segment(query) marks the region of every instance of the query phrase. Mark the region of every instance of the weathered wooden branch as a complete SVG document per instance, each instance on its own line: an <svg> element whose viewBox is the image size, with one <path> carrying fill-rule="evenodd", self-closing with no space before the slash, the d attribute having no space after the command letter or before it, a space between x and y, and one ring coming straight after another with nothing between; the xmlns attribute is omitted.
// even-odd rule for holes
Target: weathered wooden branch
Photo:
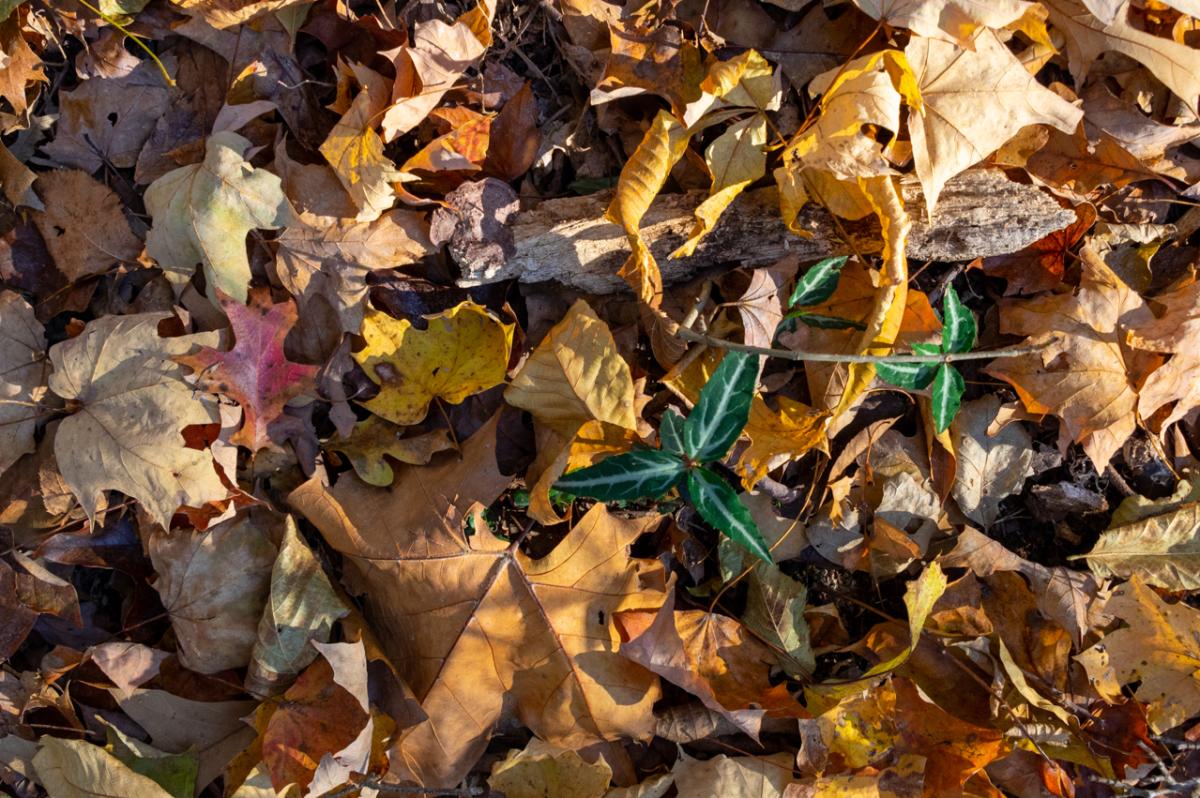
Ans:
<svg viewBox="0 0 1200 798"><path fill-rule="evenodd" d="M666 283L680 282L710 268L767 265L792 252L808 261L835 254L877 252L881 246L878 224L872 219L854 223L836 222L825 210L811 203L801 212L800 225L814 234L809 239L793 234L782 223L775 189L760 189L740 196L692 257L672 260L667 256L685 240L693 224L692 211L704 197L700 192L660 196L643 219L642 233L657 258ZM902 195L914 222L907 253L911 260L959 261L1014 252L1074 222L1074 214L1038 188L1010 181L999 169L972 169L950 181L940 196L933 220L927 220L919 184L908 178L902 182ZM495 261L460 262L462 287L515 278L526 283L554 281L593 293L611 293L625 288L616 274L630 251L621 228L603 219L611 191L586 196L546 200L519 212L511 226L516 250L500 264Z"/></svg>

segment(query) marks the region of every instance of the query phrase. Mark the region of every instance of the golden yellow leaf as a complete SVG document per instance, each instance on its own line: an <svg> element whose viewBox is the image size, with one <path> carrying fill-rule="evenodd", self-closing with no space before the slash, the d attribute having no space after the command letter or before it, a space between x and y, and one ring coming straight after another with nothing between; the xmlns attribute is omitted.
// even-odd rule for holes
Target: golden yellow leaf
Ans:
<svg viewBox="0 0 1200 798"><path fill-rule="evenodd" d="M431 401L438 399L454 404L460 403L468 396L498 385L504 380L512 339L513 326L501 322L480 305L466 301L445 312L427 317L427 330L418 330L407 320L398 320L374 309L365 316L362 333L367 345L353 356L380 388L380 394L364 403L370 411L398 425L413 425L424 419Z"/></svg>
<svg viewBox="0 0 1200 798"><path fill-rule="evenodd" d="M891 178L886 176L860 180L859 184L872 203L880 220L885 247L883 255L882 281L876 295L874 307L859 340L858 351L865 354L880 355L888 354L899 333L906 309L908 276L905 249L911 221ZM868 387L875 374L874 365L869 363L851 363L846 385L832 414L835 418L851 407Z"/></svg>
<svg viewBox="0 0 1200 798"><path fill-rule="evenodd" d="M1104 636L1100 642L1077 657L1097 685L1111 692L1110 699L1117 700L1121 694L1120 686L1134 682L1141 682L1134 694L1137 700L1147 704L1147 721L1154 732L1163 733L1195 715L1200 709L1200 671L1196 664L1200 659L1200 644L1194 632L1200 625L1200 612L1184 603L1167 604L1136 575L1128 582L1117 589L1104 608L1127 625Z"/></svg>
<svg viewBox="0 0 1200 798"><path fill-rule="evenodd" d="M333 168L339 179L359 210L356 221L369 222L378 218L393 205L395 198L393 183L401 180L401 173L383 151L383 140L375 130L390 96L388 80L362 65L343 66L360 86L359 92L320 147L320 152Z"/></svg>
<svg viewBox="0 0 1200 798"><path fill-rule="evenodd" d="M342 550L365 596L370 615L395 666L419 700L428 719L400 733L391 750L392 775L434 788L456 785L481 755L496 724L506 718L517 719L548 743L572 749L622 737L647 739L655 728L652 707L660 692L656 676L618 654L619 641L612 615L623 610L656 610L666 598L661 563L628 557L631 542L659 522L655 515L624 521L596 504L549 555L535 560L478 524L470 537L458 529L393 524L358 502L338 500L340 484L331 492L312 482L291 498L334 545Z"/></svg>
<svg viewBox="0 0 1200 798"><path fill-rule="evenodd" d="M563 798L601 798L607 793L613 771L602 758L593 764L585 761L577 752L556 747L534 737L523 750L511 750L505 759L495 764L488 779L489 787L501 792L508 798L543 798L548 795Z"/></svg>
<svg viewBox="0 0 1200 798"><path fill-rule="evenodd" d="M412 465L424 465L438 452L454 447L446 429L438 429L411 437L402 437L402 430L377 416L373 416L356 425L347 439L330 442L330 448L343 454L349 459L359 477L369 484L384 487L392 483L394 476L393 468L384 456Z"/></svg>
<svg viewBox="0 0 1200 798"><path fill-rule="evenodd" d="M687 148L689 133L673 115L666 111L659 111L636 150L623 167L617 185L616 194L606 212L606 219L624 228L632 251L619 273L630 285L641 300L656 309L661 303L663 286L661 274L654 257L639 231L641 220L665 182L672 168Z"/></svg>

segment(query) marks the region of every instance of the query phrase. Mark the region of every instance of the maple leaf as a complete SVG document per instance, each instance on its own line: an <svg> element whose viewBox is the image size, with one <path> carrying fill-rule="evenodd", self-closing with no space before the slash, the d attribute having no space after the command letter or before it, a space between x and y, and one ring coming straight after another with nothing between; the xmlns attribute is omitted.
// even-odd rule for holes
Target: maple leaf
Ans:
<svg viewBox="0 0 1200 798"><path fill-rule="evenodd" d="M215 343L216 333L161 338L157 331L160 323L172 318L171 314L150 313L125 316L107 316L88 323L79 336L55 345L49 352L54 371L49 378L49 389L72 404L78 411L61 421L55 438L55 453L61 474L94 525L105 489L117 489L142 503L155 521L166 528L173 513L182 505L197 507L226 498L228 491L208 450L186 447L182 429L188 426L218 423L217 403L196 395L183 379L183 369L172 358L192 352L198 346Z"/></svg>
<svg viewBox="0 0 1200 798"><path fill-rule="evenodd" d="M237 401L243 412L243 424L229 441L257 451L271 445L270 428L289 401L313 389L319 367L290 362L284 352L284 340L298 319L295 304L289 300L272 305L269 290L252 291L249 306L222 295L221 306L229 319L234 338L233 348L229 352L207 347L196 353L177 357L176 362L191 368L196 376L196 384L201 390L227 396Z"/></svg>
<svg viewBox="0 0 1200 798"><path fill-rule="evenodd" d="M922 105L910 110L909 123L915 169L923 187L926 206L930 215L946 182L1005 143L1026 125L1047 124L1069 133L1075 129L1084 112L1040 85L992 31L984 29L975 35L971 51L940 40L914 35L904 52L917 79Z"/></svg>
<svg viewBox="0 0 1200 798"><path fill-rule="evenodd" d="M440 102L444 94L452 88L470 66L485 53L486 48L467 23L457 22L452 25L434 18L414 25L412 46L400 47L394 57L396 76L390 104L385 103L380 122L384 141L390 141L418 126Z"/></svg>
<svg viewBox="0 0 1200 798"><path fill-rule="evenodd" d="M456 405L469 396L497 385L504 379L511 346L513 325L501 322L482 306L466 301L443 313L425 317L429 327L424 330L415 329L409 320L398 320L384 313L372 310L365 318L362 334L367 345L353 356L380 388L380 394L364 403L370 411L399 425L414 425L425 419L430 403L438 399Z"/></svg>
<svg viewBox="0 0 1200 798"><path fill-rule="evenodd" d="M217 28L229 28L269 13L282 11L290 7L302 4L304 0L229 0L174 0L175 4L186 14L202 18L209 24Z"/></svg>
<svg viewBox="0 0 1200 798"><path fill-rule="evenodd" d="M368 484L385 487L393 483L394 473L384 456L413 465L424 465L438 452L455 447L447 429L440 429L408 438L401 437L401 429L376 416L372 416L354 427L352 434L348 438L332 443L331 448L346 455L360 478Z"/></svg>
<svg viewBox="0 0 1200 798"><path fill-rule="evenodd" d="M35 450L34 434L38 419L37 406L45 394L44 334L31 306L18 294L4 290L0 295L0 372L0 475L24 455Z"/></svg>
<svg viewBox="0 0 1200 798"><path fill-rule="evenodd" d="M855 5L873 18L893 26L907 28L920 36L941 38L968 50L974 47L973 36L979 28L1003 29L1020 19L1034 4L1022 0L854 0Z"/></svg>
<svg viewBox="0 0 1200 798"><path fill-rule="evenodd" d="M291 220L291 212L277 176L253 167L243 157L250 145L249 141L234 133L221 131L208 138L204 163L179 168L155 180L145 192L146 208L155 220L146 240L147 254L154 258L179 290L192 276L198 263L203 266L210 291L218 290L242 302L246 300L251 275L245 241L248 233L256 229L279 229Z"/></svg>
<svg viewBox="0 0 1200 798"><path fill-rule="evenodd" d="M1162 734L1200 711L1200 673L1195 664L1200 658L1200 643L1195 634L1200 618L1200 612L1182 603L1169 605L1135 575L1130 581L1118 587L1105 606L1106 611L1127 625L1104 636L1099 642L1076 657L1087 671L1094 685L1113 702L1120 697L1122 685L1141 681L1133 696L1147 705L1147 718L1152 731Z"/></svg>
<svg viewBox="0 0 1200 798"><path fill-rule="evenodd" d="M1100 260L1085 251L1081 281L1078 291L1001 304L1001 332L1026 335L1043 347L1038 353L992 362L987 372L1012 384L1029 412L1061 417L1060 447L1065 448L1072 441L1080 443L1097 468L1103 469L1136 427L1138 356L1123 345L1122 326L1146 314L1143 301Z"/></svg>
<svg viewBox="0 0 1200 798"><path fill-rule="evenodd" d="M131 230L118 198L112 191L84 172L76 170L61 170L42 174L37 181L46 210L34 214L33 218L58 269L71 281L105 271L116 262L133 262L141 252L141 243Z"/></svg>
<svg viewBox="0 0 1200 798"><path fill-rule="evenodd" d="M360 90L320 147L321 154L326 158L359 210L355 221L367 222L377 219L394 204L395 191L391 184L400 180L401 174L383 152L383 141L374 129L387 102L387 83L381 75L359 64L342 64L340 70L343 81L351 78L359 84Z"/></svg>
<svg viewBox="0 0 1200 798"><path fill-rule="evenodd" d="M626 521L610 515L603 505L595 505L548 556L535 560L478 525L469 538L456 528L396 526L325 490L306 487L291 499L355 565L372 615L378 621L392 660L420 700L428 720L401 733L390 753L393 774L429 787L457 784L482 751L495 724L510 712L545 741L570 748L624 737L647 738L653 727L651 708L659 693L655 676L617 654L618 641L611 617L620 610L657 608L666 596L661 590L641 586L661 580L661 564L627 557L628 545L659 521L654 516Z"/></svg>

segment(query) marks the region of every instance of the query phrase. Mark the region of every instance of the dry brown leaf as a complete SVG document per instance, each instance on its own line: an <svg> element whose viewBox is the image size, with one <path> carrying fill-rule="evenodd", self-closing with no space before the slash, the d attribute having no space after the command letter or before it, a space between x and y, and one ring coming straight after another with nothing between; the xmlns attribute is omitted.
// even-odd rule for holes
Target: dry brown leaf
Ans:
<svg viewBox="0 0 1200 798"><path fill-rule="evenodd" d="M559 798L602 798L608 791L612 770L603 759L589 764L577 752L550 745L534 737L523 750L511 750L506 758L493 766L488 781L490 787L501 792L508 798L540 798L553 795Z"/></svg>
<svg viewBox="0 0 1200 798"><path fill-rule="evenodd" d="M474 536L465 537L460 528L388 526L388 538L363 539L381 520L311 483L291 497L336 548L343 551L358 570L357 585L367 592L367 606L396 666L420 700L428 720L401 733L390 753L393 774L429 787L455 785L478 758L508 703L513 714L545 741L571 748L623 737L644 738L654 729L651 707L659 692L655 676L618 655L613 613L624 610L657 608L666 597L661 588L644 587L663 582L660 563L627 558L628 545L658 522L657 516L621 521L597 504L547 557L535 561L476 522Z"/></svg>
<svg viewBox="0 0 1200 798"><path fill-rule="evenodd" d="M722 754L707 760L694 759L684 753L671 771L679 795L691 798L780 798L785 787L792 779L792 757L785 752L764 757L732 757Z"/></svg>
<svg viewBox="0 0 1200 798"><path fill-rule="evenodd" d="M33 309L18 293L3 290L0 294L0 327L3 331L0 341L0 475L25 454L35 450L35 429L39 416L38 407L45 395L46 370L43 354L45 347L43 327L36 319Z"/></svg>
<svg viewBox="0 0 1200 798"><path fill-rule="evenodd" d="M418 126L439 103L445 93L455 86L467 69L482 56L486 49L469 25L461 21L451 25L438 19L417 23L414 28L412 46L402 47L393 55L397 74L389 104L386 97L375 115L382 127L384 141L389 142Z"/></svg>
<svg viewBox="0 0 1200 798"><path fill-rule="evenodd" d="M357 222L370 222L378 218L394 204L396 194L392 184L401 180L401 173L383 152L384 142L376 131L380 116L387 103L387 79L362 65L350 64L342 67L359 87L359 92L320 147L320 151L332 167L358 209Z"/></svg>
<svg viewBox="0 0 1200 798"><path fill-rule="evenodd" d="M1015 22L1025 14L1032 4L1023 0L854 0L855 5L872 17L895 27L907 28L917 35L943 39L966 49L972 49L974 33L981 28L1001 29Z"/></svg>
<svg viewBox="0 0 1200 798"><path fill-rule="evenodd" d="M1019 422L1009 423L993 436L988 430L1000 408L1000 399L992 394L963 404L951 427L957 464L952 492L958 505L968 517L986 528L998 519L1000 502L1005 498L1020 491L1027 477L1033 473L1033 451L1030 437Z"/></svg>
<svg viewBox="0 0 1200 798"><path fill-rule="evenodd" d="M302 4L305 0L173 0L173 4L189 15L203 19L206 23L216 28L229 28L269 13L277 12Z"/></svg>
<svg viewBox="0 0 1200 798"><path fill-rule="evenodd" d="M58 269L71 281L90 275L101 273L118 263L133 262L141 251L141 242L134 236L122 211L120 200L111 190L84 172L76 170L59 170L39 175L37 186L46 209L32 216Z"/></svg>

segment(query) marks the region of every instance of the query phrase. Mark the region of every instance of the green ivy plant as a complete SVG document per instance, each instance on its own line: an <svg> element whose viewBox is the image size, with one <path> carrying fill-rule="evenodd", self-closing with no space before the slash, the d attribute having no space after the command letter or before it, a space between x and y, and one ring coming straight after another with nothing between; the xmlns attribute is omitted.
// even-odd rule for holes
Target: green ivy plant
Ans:
<svg viewBox="0 0 1200 798"><path fill-rule="evenodd" d="M708 466L722 459L739 436L747 421L759 371L759 356L733 351L727 352L701 391L694 408L686 418L671 409L663 415L659 436L661 449L640 448L606 458L594 465L568 473L555 484L555 488L571 495L606 501L656 499L679 487L705 521L766 562L772 562L769 547L734 488Z"/></svg>
<svg viewBox="0 0 1200 798"><path fill-rule="evenodd" d="M883 380L898 387L914 390L924 389L932 383L932 413L936 431L940 434L948 428L960 407L965 385L962 375L950 361L944 360L925 362L876 362L876 373ZM954 288L949 286L943 298L943 324L941 344L913 343L913 350L920 355L937 356L966 353L975 346L977 335L976 323L972 314L961 302Z"/></svg>

